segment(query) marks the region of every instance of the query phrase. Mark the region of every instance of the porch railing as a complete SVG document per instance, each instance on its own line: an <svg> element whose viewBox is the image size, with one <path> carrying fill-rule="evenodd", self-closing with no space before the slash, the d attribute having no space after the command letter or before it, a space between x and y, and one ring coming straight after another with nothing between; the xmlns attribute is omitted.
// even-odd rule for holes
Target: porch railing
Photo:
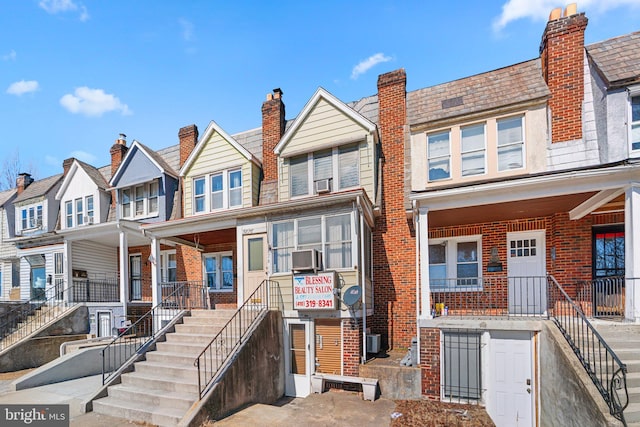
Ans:
<svg viewBox="0 0 640 427"><path fill-rule="evenodd" d="M436 316L448 315L453 316L529 316L546 317L549 305L547 287L547 280L545 276L520 277L494 276L493 277L453 279L434 279L430 281L432 308L432 314Z"/></svg>
<svg viewBox="0 0 640 427"><path fill-rule="evenodd" d="M596 318L604 317L611 318L624 318L625 304L625 277L612 277L600 278L587 281L583 281L579 283L578 299L581 301L589 301L591 304L592 315Z"/></svg>
<svg viewBox="0 0 640 427"><path fill-rule="evenodd" d="M8 311L2 318L0 326L0 352L26 337L32 334L51 322L64 316L68 309L76 305L74 302L69 302L68 296L73 292L74 286L64 289L64 283L60 283L45 289L35 297Z"/></svg>
<svg viewBox="0 0 640 427"><path fill-rule="evenodd" d="M75 302L120 302L120 297L119 281L117 278L111 279L100 279L74 278L72 280L73 285L71 289L70 297L70 301Z"/></svg>
<svg viewBox="0 0 640 427"><path fill-rule="evenodd" d="M626 380L627 368L591 324L580 307L573 301L553 276L549 276L548 280L550 292L555 303L550 317L558 327L571 347L607 404L612 415L626 425L623 412L628 404L628 394Z"/></svg>
<svg viewBox="0 0 640 427"><path fill-rule="evenodd" d="M181 282L162 288L162 301L124 330L102 350L102 381L103 385L116 375L122 366L142 352L163 330L168 325L185 310L203 308L208 308L206 289L202 287L202 282Z"/></svg>
<svg viewBox="0 0 640 427"><path fill-rule="evenodd" d="M195 360L194 364L198 370L198 388L201 399L234 352L250 335L255 325L264 318L270 309L282 310L282 299L278 282L265 279L245 301L221 330L202 351Z"/></svg>

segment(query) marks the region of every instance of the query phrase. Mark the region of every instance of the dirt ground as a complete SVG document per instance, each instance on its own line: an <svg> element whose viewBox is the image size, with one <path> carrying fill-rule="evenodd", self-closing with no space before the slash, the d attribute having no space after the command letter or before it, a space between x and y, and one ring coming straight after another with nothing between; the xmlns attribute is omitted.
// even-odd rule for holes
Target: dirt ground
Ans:
<svg viewBox="0 0 640 427"><path fill-rule="evenodd" d="M495 425L483 407L472 405L465 405L423 400L402 400L396 402L395 412L392 416L391 427L417 426L428 427L474 427L495 426Z"/></svg>

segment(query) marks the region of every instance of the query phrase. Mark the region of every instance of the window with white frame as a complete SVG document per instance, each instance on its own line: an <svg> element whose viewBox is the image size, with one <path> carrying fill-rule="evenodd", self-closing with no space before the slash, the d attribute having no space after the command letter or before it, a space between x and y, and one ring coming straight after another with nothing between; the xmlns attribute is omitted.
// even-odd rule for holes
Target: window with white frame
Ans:
<svg viewBox="0 0 640 427"><path fill-rule="evenodd" d="M177 267L176 250L169 250L167 251L161 251L160 258L161 282L177 282Z"/></svg>
<svg viewBox="0 0 640 427"><path fill-rule="evenodd" d="M21 230L26 230L38 228L43 226L43 206L39 204L21 208L20 220Z"/></svg>
<svg viewBox="0 0 640 427"><path fill-rule="evenodd" d="M450 132L448 131L435 133L427 135L428 178L430 182L443 179L447 179L451 177L451 157L450 136Z"/></svg>
<svg viewBox="0 0 640 427"><path fill-rule="evenodd" d="M350 213L344 214L310 217L272 223L272 265L274 273L285 273L291 271L291 254L293 250L310 249L316 249L322 253L323 264L326 269L344 269L353 267L352 254L352 222Z"/></svg>
<svg viewBox="0 0 640 427"><path fill-rule="evenodd" d="M498 171L503 171L517 169L524 167L524 145L523 116L516 116L497 120L497 131Z"/></svg>
<svg viewBox="0 0 640 427"><path fill-rule="evenodd" d="M71 228L75 226L79 226L93 223L95 211L93 194L82 198L76 198L76 199L64 202L65 228Z"/></svg>
<svg viewBox="0 0 640 427"><path fill-rule="evenodd" d="M631 97L631 151L640 150L640 95Z"/></svg>
<svg viewBox="0 0 640 427"><path fill-rule="evenodd" d="M359 151L358 144L351 144L343 146L331 148L289 158L290 185L291 197L306 196L316 193L316 182L329 180L329 190L342 190L359 186Z"/></svg>
<svg viewBox="0 0 640 427"><path fill-rule="evenodd" d="M469 403L480 400L482 395L481 370L481 334L466 330L464 331L443 331L442 335L443 347L443 362L441 383L443 391L443 399L461 403Z"/></svg>
<svg viewBox="0 0 640 427"><path fill-rule="evenodd" d="M429 280L431 288L443 288L464 290L470 288L474 290L482 284L479 280L481 276L481 236L467 236L452 238L447 240L433 239L429 241Z"/></svg>
<svg viewBox="0 0 640 427"><path fill-rule="evenodd" d="M159 182L156 180L151 182L134 186L132 187L119 189L121 210L120 211L122 218L137 218L154 216L158 214Z"/></svg>
<svg viewBox="0 0 640 427"><path fill-rule="evenodd" d="M233 259L232 252L221 252L217 253L204 254L203 258L203 266L206 284L208 289L211 291L229 291L233 290L234 279L233 268Z"/></svg>
<svg viewBox="0 0 640 427"><path fill-rule="evenodd" d="M242 173L241 169L233 169L217 172L206 176L198 177L193 179L193 206L194 213L201 213L229 208L242 207Z"/></svg>
<svg viewBox="0 0 640 427"><path fill-rule="evenodd" d="M462 176L467 176L481 174L485 174L485 149L486 145L485 134L485 123L462 127L461 130L461 152Z"/></svg>

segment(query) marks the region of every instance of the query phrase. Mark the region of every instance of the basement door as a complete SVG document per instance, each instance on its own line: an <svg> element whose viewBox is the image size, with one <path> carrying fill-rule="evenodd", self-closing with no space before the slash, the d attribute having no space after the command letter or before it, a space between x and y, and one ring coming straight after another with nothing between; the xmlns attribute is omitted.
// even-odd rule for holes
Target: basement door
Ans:
<svg viewBox="0 0 640 427"><path fill-rule="evenodd" d="M112 335L111 318L111 312L99 311L97 313L97 337L104 337Z"/></svg>
<svg viewBox="0 0 640 427"><path fill-rule="evenodd" d="M311 333L313 326L310 320L285 319L285 360L286 370L285 395L292 397L305 397L310 394L311 374L311 368L310 353Z"/></svg>
<svg viewBox="0 0 640 427"><path fill-rule="evenodd" d="M534 398L536 393L532 354L534 350L532 342L532 333L527 331L492 331L490 337L487 411L497 427L530 427L534 425L535 415L534 410Z"/></svg>
<svg viewBox="0 0 640 427"><path fill-rule="evenodd" d="M524 232L507 233L507 266L509 286L509 313L519 315L543 314L547 308L547 287L545 263L545 230Z"/></svg>
<svg viewBox="0 0 640 427"><path fill-rule="evenodd" d="M340 319L317 319L315 322L315 373L321 373L342 375L342 342L341 323Z"/></svg>

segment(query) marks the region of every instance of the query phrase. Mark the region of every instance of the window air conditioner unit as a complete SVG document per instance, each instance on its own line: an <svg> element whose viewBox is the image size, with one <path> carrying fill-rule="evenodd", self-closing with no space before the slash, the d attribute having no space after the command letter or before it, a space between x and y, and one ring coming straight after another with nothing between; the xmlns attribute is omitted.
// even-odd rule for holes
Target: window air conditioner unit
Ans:
<svg viewBox="0 0 640 427"><path fill-rule="evenodd" d="M292 271L316 271L321 269L321 253L315 249L308 249L304 250L292 251Z"/></svg>
<svg viewBox="0 0 640 427"><path fill-rule="evenodd" d="M93 224L94 220L94 217L92 216L84 216L83 220L84 222L84 224L89 225Z"/></svg>
<svg viewBox="0 0 640 427"><path fill-rule="evenodd" d="M331 192L331 178L327 178L323 179L317 180L314 182L315 186L315 190L316 194L320 194L327 193Z"/></svg>

